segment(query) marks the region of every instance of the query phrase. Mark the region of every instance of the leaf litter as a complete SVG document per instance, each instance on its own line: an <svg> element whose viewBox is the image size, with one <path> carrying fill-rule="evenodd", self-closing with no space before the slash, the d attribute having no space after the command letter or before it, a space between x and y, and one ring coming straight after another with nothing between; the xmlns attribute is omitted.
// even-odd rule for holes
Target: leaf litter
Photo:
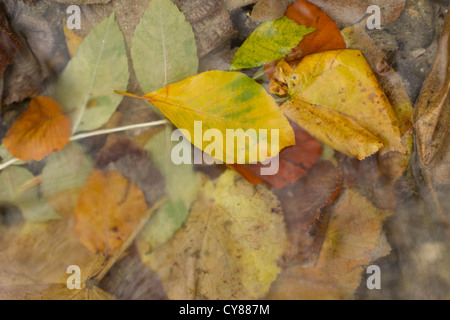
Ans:
<svg viewBox="0 0 450 320"><path fill-rule="evenodd" d="M399 248L407 250L400 235L407 238L404 215L410 201L421 202L415 195L411 171L418 172L414 161L411 114L412 108L405 80L391 68L389 59L364 27L366 17L361 3L345 1L339 10L328 1L298 1L287 10L286 16L305 26L318 29L308 35L289 53L281 49L272 59L285 58L265 66L267 81L261 85L237 73L213 71L196 76L198 63L219 55L206 54L212 50L230 50L218 43L230 44L229 8L238 9L247 1L225 1L224 7L208 0L189 3L165 0L153 0L147 12L145 0L132 10L137 19L130 19L120 12L121 0L105 5L84 6L91 27L72 35L66 32L67 43L77 49L59 79L56 95L75 132L86 131L95 137L83 139L76 135L58 151L45 151L41 161L21 162L8 142L1 149L2 181L9 185L9 192L2 191L0 250L0 294L1 298L38 299L106 299L115 298L254 299L342 299L368 297L362 290L365 268L375 260L386 267ZM209 108L206 100L198 105L186 89L190 81L220 91L220 87L243 86L245 93L264 98L274 116L259 119L262 129L271 117L285 128L283 146L275 151L280 153L280 172L273 177L257 175L262 163L233 166L235 173L222 165L172 165L169 154L174 145L170 138L171 126L138 129L132 126L144 120L155 121L166 115L177 127L183 128L196 118L182 119L196 109ZM361 81L384 104L381 109L369 107L367 112L323 96L324 83L332 83L326 73L345 76L344 84L351 87ZM172 10L170 17L178 21L180 34L187 34L185 46L177 50L180 41L166 42L163 52L175 52L156 64L164 72L153 72L143 52L150 51L164 39L176 39L177 31L163 28L151 18L156 5ZM433 187L431 200L440 200L446 189L441 172L445 172L445 160L437 166L422 156L421 165ZM414 244L421 258L430 247L439 266L446 261L442 254L445 231L440 231L441 238ZM346 137L336 144L344 126L327 127L310 125L337 118L356 136L369 138L352 150ZM249 15L253 22L278 19L289 3L282 3L269 19L261 9L274 7L273 1L259 0ZM82 290L70 291L66 287L68 259L82 268ZM343 56L330 62L340 61L341 75L332 68L312 78L321 85L311 90L315 83L307 74L338 52ZM384 22L392 22L411 11L403 10L404 0L382 9ZM100 33L119 55L90 54ZM445 135L445 112L433 112L438 140L432 145L441 145ZM411 262L421 281L428 276L419 257L406 254L401 257L404 264ZM423 89L424 98L438 85L445 87L445 75L437 73ZM143 96L142 90L153 93L144 96L154 105L115 94L112 90L127 91ZM156 30L169 32L152 46L142 35ZM146 283L151 290L141 290L122 276L133 269L132 277ZM265 88L288 97L278 105L265 94ZM77 90L68 90L74 85L72 71L77 76L88 74ZM121 125L136 130L100 136ZM435 70L439 69L447 55L444 48L440 50ZM208 38L218 25L221 29L218 39ZM64 106L82 97L83 102L72 108ZM97 63L110 65L93 73ZM260 100L250 102L257 114ZM371 100L358 95L357 104ZM80 46L70 36L82 36ZM400 294L412 296L404 285ZM22 100L33 95L24 89ZM314 116L304 121L307 109ZM232 58L219 64L231 66ZM422 101L418 114L428 106ZM445 96L436 105L445 106ZM420 133L418 139L431 140ZM433 202L443 208L446 202ZM350 100L355 97L338 92ZM435 221L446 218L444 212ZM197 145L206 153L205 145ZM172 67L185 60L181 67ZM45 95L54 96L50 89Z"/></svg>

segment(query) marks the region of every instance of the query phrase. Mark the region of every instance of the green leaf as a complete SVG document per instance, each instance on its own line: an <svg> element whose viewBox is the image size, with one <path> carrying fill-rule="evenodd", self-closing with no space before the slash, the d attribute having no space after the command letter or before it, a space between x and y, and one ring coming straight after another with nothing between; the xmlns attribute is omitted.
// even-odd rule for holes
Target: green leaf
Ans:
<svg viewBox="0 0 450 320"><path fill-rule="evenodd" d="M0 164L11 160L14 159L14 156L12 156L4 145L0 145ZM15 162L13 165L21 165L25 163L25 162L20 160L20 161Z"/></svg>
<svg viewBox="0 0 450 320"><path fill-rule="evenodd" d="M77 143L71 142L62 150L52 154L47 158L45 166L42 173L41 191L45 198L57 193L82 187L86 181L93 168L93 162L91 158L87 156L83 147Z"/></svg>
<svg viewBox="0 0 450 320"><path fill-rule="evenodd" d="M115 20L114 12L92 30L79 46L76 54L60 76L57 86L56 99L70 119L72 124L72 133L97 129L107 122L120 103L123 98L114 93L115 89L121 88L125 91L129 78L129 73L124 38Z"/></svg>
<svg viewBox="0 0 450 320"><path fill-rule="evenodd" d="M131 51L131 55L135 72L142 89L146 92L151 92L191 76L197 74L199 61L198 63L197 49L193 31L191 25L187 22L185 17L170 0L152 0L147 10L136 28L133 39Z"/></svg>
<svg viewBox="0 0 450 320"><path fill-rule="evenodd" d="M166 242L181 228L188 216L191 204L195 199L197 195L197 185L195 176L192 165L174 165L170 158L172 149L175 143L170 140L171 131L168 127L167 129L158 134L150 140L144 148L148 152L152 162L157 166L165 178L167 191L170 199L154 213L141 233L141 237L149 246L149 251Z"/></svg>
<svg viewBox="0 0 450 320"><path fill-rule="evenodd" d="M26 188L25 184L34 178L31 172L21 167L13 166L7 168L0 173L0 185L2 186L0 189L0 203L5 203L16 206L21 210L24 217L27 221L36 222L43 222L60 218L48 204L45 200L39 198L39 191L37 186L30 188Z"/></svg>
<svg viewBox="0 0 450 320"><path fill-rule="evenodd" d="M233 59L230 70L239 70L245 68L251 68L258 67L276 60L280 59L291 51L295 47L297 46L304 36L316 30L315 28L310 28L298 24L294 21L286 17L281 18L273 21L267 21L262 24L252 33L238 50Z"/></svg>

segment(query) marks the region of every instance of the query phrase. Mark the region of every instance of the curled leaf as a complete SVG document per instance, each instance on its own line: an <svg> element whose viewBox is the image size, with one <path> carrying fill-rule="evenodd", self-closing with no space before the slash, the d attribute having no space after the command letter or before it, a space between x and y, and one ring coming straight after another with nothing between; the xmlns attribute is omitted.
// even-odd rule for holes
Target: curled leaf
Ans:
<svg viewBox="0 0 450 320"><path fill-rule="evenodd" d="M31 100L29 107L15 123L11 127L3 140L3 144L13 156L24 161L34 160L39 161L54 152L60 150L65 147L69 140L71 133L71 125L69 119L63 114L61 109L57 102L52 99L47 97L40 96Z"/></svg>
<svg viewBox="0 0 450 320"><path fill-rule="evenodd" d="M309 133L338 150L352 157L364 158L374 153L383 145L382 152L395 151L405 153L405 148L402 144L398 119L388 99L382 90L376 78L362 54L359 50L335 50L306 56L293 71L284 61L280 62L283 66L279 68L277 78L284 81L289 97L288 101L281 107L300 125L309 126Z"/></svg>

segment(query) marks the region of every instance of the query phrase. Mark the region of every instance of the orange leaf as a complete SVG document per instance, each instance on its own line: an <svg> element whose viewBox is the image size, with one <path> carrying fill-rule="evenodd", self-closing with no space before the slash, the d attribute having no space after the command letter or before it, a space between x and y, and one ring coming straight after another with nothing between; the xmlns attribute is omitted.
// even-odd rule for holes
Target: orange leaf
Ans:
<svg viewBox="0 0 450 320"><path fill-rule="evenodd" d="M260 163L255 164L233 165L227 165L250 182L254 184L265 182L276 188L282 188L296 181L307 173L308 170L314 165L321 155L322 151L322 145L304 130L291 121L291 125L294 130L296 143L295 145L282 150L279 155L279 169L277 174L273 175L260 175L261 169L265 166Z"/></svg>
<svg viewBox="0 0 450 320"><path fill-rule="evenodd" d="M117 171L109 171L105 174L100 170L94 170L91 174L80 196L75 212L75 230L80 240L87 248L93 252L102 252L107 256L112 256L120 250L131 237L134 231L137 230L144 220L147 210L147 205L143 193L137 186L126 179Z"/></svg>
<svg viewBox="0 0 450 320"><path fill-rule="evenodd" d="M291 53L286 56L285 61L295 64L304 57L311 54L332 50L345 49L346 45L342 36L335 22L317 6L305 0L299 0L290 6L289 6L285 14L286 16L300 24L309 27L313 27L317 29L316 31L304 37L297 47L293 49ZM275 71L275 68L278 62L274 62L265 66L267 78L270 79Z"/></svg>
<svg viewBox="0 0 450 320"><path fill-rule="evenodd" d="M63 149L69 141L71 134L71 125L69 119L63 114L61 109L57 102L52 99L47 97L40 96L30 101L29 107L15 123L11 127L4 138L3 143L10 153L15 157L24 161L34 160L39 161L54 152Z"/></svg>

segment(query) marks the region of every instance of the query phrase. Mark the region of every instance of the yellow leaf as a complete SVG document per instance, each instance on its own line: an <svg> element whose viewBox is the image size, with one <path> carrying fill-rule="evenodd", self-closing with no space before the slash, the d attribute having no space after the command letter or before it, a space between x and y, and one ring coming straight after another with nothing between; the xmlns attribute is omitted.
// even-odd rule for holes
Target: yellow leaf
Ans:
<svg viewBox="0 0 450 320"><path fill-rule="evenodd" d="M91 174L86 184L81 193L79 201L75 210L75 230L80 240L87 248L93 252L102 252L107 256L113 256L127 241L138 226L143 224L147 209L147 205L142 191L135 185L127 180L118 171L109 171L105 174L99 170L94 170Z"/></svg>
<svg viewBox="0 0 450 320"><path fill-rule="evenodd" d="M213 157L229 164L238 163L249 163L251 159L260 162L275 156L284 148L295 144L295 138L293 130L273 98L254 80L239 72L209 71L186 79L149 94L142 97L158 107L167 118L178 128L187 130L189 134L186 138L198 148L204 151ZM240 152L245 155L245 162L238 161L238 151L234 143L228 143L224 140L229 137L227 131L234 131L237 135L238 144L249 138L249 142ZM216 148L209 150L204 148L210 145L203 142L202 138L208 129L215 129L215 133L220 133L222 137L214 140ZM279 139L271 139L275 130L278 130ZM247 135L248 130L256 130L256 136ZM200 129L196 129L195 122L203 124ZM267 138L261 135L262 130L266 130ZM251 155L256 155L257 159L252 158ZM137 96L118 92L130 96Z"/></svg>
<svg viewBox="0 0 450 320"><path fill-rule="evenodd" d="M277 262L285 252L286 236L283 214L278 200L265 185L253 186L229 169L216 182L206 181L199 199L193 205L185 226L176 233L172 239L148 254L148 246L145 241L138 241L138 246L143 262L157 272L170 299L251 299L262 297L268 290L280 270Z"/></svg>
<svg viewBox="0 0 450 320"><path fill-rule="evenodd" d="M324 116L323 127L312 124L309 132L334 148L352 157L364 158L377 151L380 146L373 136L379 139L383 145L381 152L398 151L404 153L405 149L401 142L398 119L388 99L382 90L376 78L362 54L359 50L335 50L306 56L297 66L294 70L287 68L283 60L277 72L284 72L285 74L276 76L277 81L284 80L288 88L289 100L284 108L290 116L302 126L308 120L298 121L304 112L313 117L313 112L301 111L301 108L316 106L320 110L314 112L318 116ZM330 133L331 119L336 116L334 128ZM368 131L372 137L366 132L359 137L356 133L362 132L361 128ZM338 131L340 139L334 141L334 136ZM328 110L333 110L339 113L334 113ZM291 73L286 74L286 69ZM294 112L295 107L299 112Z"/></svg>
<svg viewBox="0 0 450 320"><path fill-rule="evenodd" d="M66 43L70 57L73 57L76 53L77 50L79 46L83 40L83 38L79 36L72 30L67 27L66 21L64 21L63 24L64 34L66 39Z"/></svg>

